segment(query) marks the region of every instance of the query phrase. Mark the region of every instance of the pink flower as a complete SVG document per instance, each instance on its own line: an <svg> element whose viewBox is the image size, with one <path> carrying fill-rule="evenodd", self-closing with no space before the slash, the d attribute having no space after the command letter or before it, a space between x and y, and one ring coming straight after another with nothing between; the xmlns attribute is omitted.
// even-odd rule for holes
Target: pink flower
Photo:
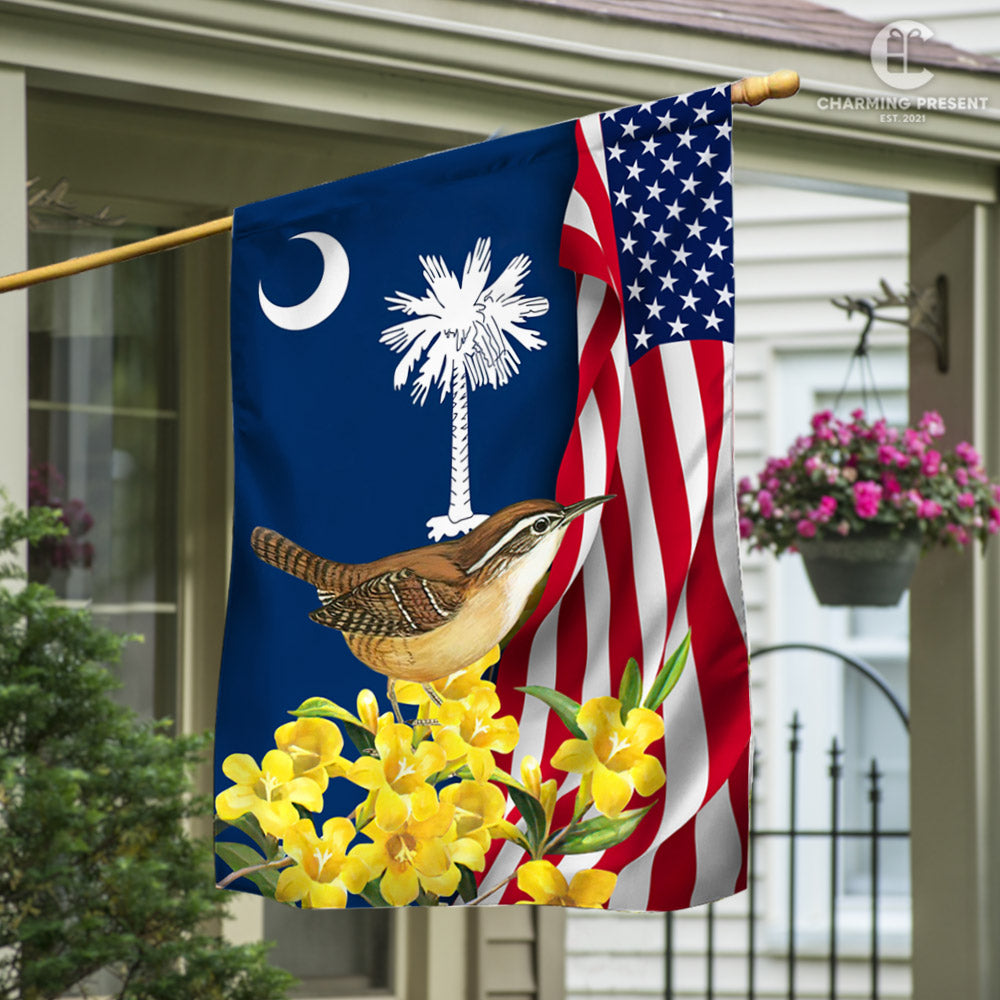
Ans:
<svg viewBox="0 0 1000 1000"><path fill-rule="evenodd" d="M883 491L880 484L866 480L854 484L854 492L855 510L858 516L863 519L874 518L877 514Z"/></svg>
<svg viewBox="0 0 1000 1000"><path fill-rule="evenodd" d="M738 487L738 495L742 496L742 495L753 492L753 485L750 477L744 476L739 480Z"/></svg>
<svg viewBox="0 0 1000 1000"><path fill-rule="evenodd" d="M757 500L760 513L762 517L768 518L773 514L774 507L772 494L767 489L761 489L757 495Z"/></svg>
<svg viewBox="0 0 1000 1000"><path fill-rule="evenodd" d="M882 479L884 494L885 498L896 498L901 492L901 487L897 478L891 473L886 473Z"/></svg>
<svg viewBox="0 0 1000 1000"><path fill-rule="evenodd" d="M943 509L937 501L924 499L919 503L917 510L918 517L927 519L936 517L942 514Z"/></svg>
<svg viewBox="0 0 1000 1000"><path fill-rule="evenodd" d="M974 495L968 492L964 492L958 495L957 500L958 506L964 509L970 509L974 508L976 503Z"/></svg>
<svg viewBox="0 0 1000 1000"><path fill-rule="evenodd" d="M879 446L877 451L878 461L884 465L895 465L899 467L905 466L908 461L907 456L892 445L884 444Z"/></svg>
<svg viewBox="0 0 1000 1000"><path fill-rule="evenodd" d="M846 520L842 520L837 526L836 530L840 535L845 536L850 533L850 523Z"/></svg>
<svg viewBox="0 0 1000 1000"><path fill-rule="evenodd" d="M823 410L813 415L811 419L811 426L814 431L817 431L829 424L833 419L833 413L829 410Z"/></svg>
<svg viewBox="0 0 1000 1000"><path fill-rule="evenodd" d="M907 450L913 455L922 455L926 449L928 442L922 433L911 428L907 428L904 432L904 443Z"/></svg>
<svg viewBox="0 0 1000 1000"><path fill-rule="evenodd" d="M935 411L926 411L921 419L918 426L931 437L941 437L945 432L945 427L943 419L939 413Z"/></svg>
<svg viewBox="0 0 1000 1000"><path fill-rule="evenodd" d="M753 529L753 520L747 517L740 517L739 522L739 530L741 538L746 539L751 536Z"/></svg>
<svg viewBox="0 0 1000 1000"><path fill-rule="evenodd" d="M863 408L857 408L852 410L850 414L853 420L859 423L864 421L865 417L865 412Z"/></svg>
<svg viewBox="0 0 1000 1000"><path fill-rule="evenodd" d="M819 517L824 523L830 520L837 509L838 503L836 499L828 495L824 495L821 499L818 510Z"/></svg>
<svg viewBox="0 0 1000 1000"><path fill-rule="evenodd" d="M815 523L808 519L802 519L797 522L796 528L800 536L806 538L811 538L815 536L817 531Z"/></svg>
<svg viewBox="0 0 1000 1000"><path fill-rule="evenodd" d="M813 474L820 471L823 467L824 463L822 459L818 456L813 455L805 460L804 465L806 472Z"/></svg>
<svg viewBox="0 0 1000 1000"><path fill-rule="evenodd" d="M969 475L967 469L960 467L954 471L954 477L959 486L964 487L968 485L969 479Z"/></svg>
<svg viewBox="0 0 1000 1000"><path fill-rule="evenodd" d="M977 466L981 464L981 458L979 454L976 450L970 443L963 441L956 446L955 451L957 456L969 465L973 466Z"/></svg>
<svg viewBox="0 0 1000 1000"><path fill-rule="evenodd" d="M933 449L928 449L924 454L922 458L921 469L924 476L932 477L938 474L941 468L941 453Z"/></svg>

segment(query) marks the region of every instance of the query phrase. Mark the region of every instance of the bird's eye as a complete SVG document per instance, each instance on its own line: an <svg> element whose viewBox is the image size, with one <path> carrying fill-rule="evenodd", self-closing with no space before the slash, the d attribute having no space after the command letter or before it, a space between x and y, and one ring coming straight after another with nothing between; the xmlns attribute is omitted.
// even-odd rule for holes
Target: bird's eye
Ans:
<svg viewBox="0 0 1000 1000"><path fill-rule="evenodd" d="M532 531L536 534L541 534L545 532L549 523L549 519L545 517L539 517L532 525Z"/></svg>

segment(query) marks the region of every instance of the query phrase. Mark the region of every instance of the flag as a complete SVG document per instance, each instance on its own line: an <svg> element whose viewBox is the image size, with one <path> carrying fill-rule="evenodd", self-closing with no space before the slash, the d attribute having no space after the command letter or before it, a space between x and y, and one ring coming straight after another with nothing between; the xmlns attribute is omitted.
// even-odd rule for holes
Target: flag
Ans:
<svg viewBox="0 0 1000 1000"><path fill-rule="evenodd" d="M259 891L305 905L529 900L630 909L678 909L728 895L745 887L750 726L745 627L739 575L732 435L733 293L730 88L722 86L470 146L239 209L235 214L231 311L235 446L233 555L216 733L220 877L249 866ZM517 630L464 609L473 575L501 579L506 551L517 549L517 579L504 606L541 599ZM433 682L435 701L401 672L444 634L431 659L451 669ZM377 672L392 677L410 718L398 721ZM481 634L505 640L502 655L476 647Z"/></svg>

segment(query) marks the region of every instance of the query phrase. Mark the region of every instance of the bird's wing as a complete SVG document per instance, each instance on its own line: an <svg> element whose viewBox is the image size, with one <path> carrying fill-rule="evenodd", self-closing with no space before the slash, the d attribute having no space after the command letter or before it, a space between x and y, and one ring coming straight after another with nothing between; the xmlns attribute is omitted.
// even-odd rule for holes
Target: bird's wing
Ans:
<svg viewBox="0 0 1000 1000"><path fill-rule="evenodd" d="M319 623L345 632L394 637L412 636L432 630L452 618L461 602L461 589L455 585L421 576L410 569L401 569L370 578L350 591L337 597L318 591L324 606L310 613L310 618Z"/></svg>

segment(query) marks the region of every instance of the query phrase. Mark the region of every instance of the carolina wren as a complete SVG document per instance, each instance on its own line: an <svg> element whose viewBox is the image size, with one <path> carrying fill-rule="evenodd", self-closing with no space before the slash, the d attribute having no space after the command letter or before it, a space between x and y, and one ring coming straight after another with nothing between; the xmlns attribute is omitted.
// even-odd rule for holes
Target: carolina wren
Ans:
<svg viewBox="0 0 1000 1000"><path fill-rule="evenodd" d="M313 621L341 631L352 654L372 669L387 676L389 697L400 718L393 685L397 679L420 682L435 703L441 700L431 682L474 663L496 645L516 623L532 591L549 568L571 521L614 497L598 495L565 507L554 501L541 499L521 501L499 511L464 536L391 555L368 563L346 564L319 557L271 529L256 526L250 540L255 553L264 561L315 586L322 606L308 615Z"/></svg>

